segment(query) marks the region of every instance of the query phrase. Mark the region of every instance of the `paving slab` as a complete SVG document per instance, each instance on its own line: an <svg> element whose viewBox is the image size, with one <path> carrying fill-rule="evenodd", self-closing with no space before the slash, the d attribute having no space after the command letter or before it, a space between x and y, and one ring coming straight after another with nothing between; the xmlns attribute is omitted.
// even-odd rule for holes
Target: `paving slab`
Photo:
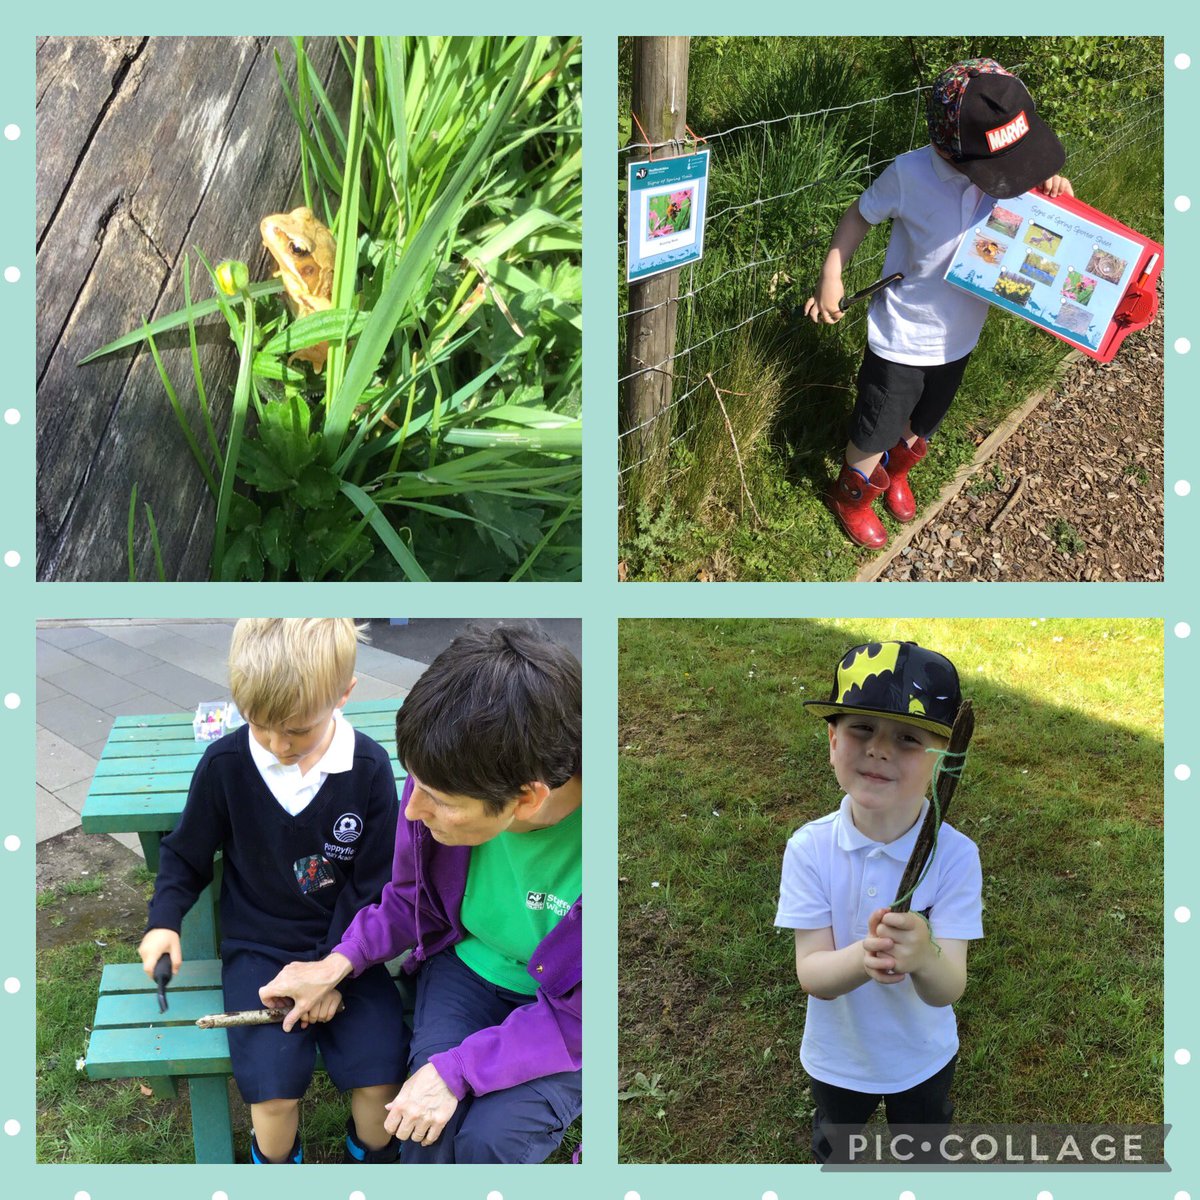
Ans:
<svg viewBox="0 0 1200 1200"><path fill-rule="evenodd" d="M57 790L53 793L57 799L78 815L82 813L82 809L91 786L91 778Z"/></svg>
<svg viewBox="0 0 1200 1200"><path fill-rule="evenodd" d="M36 702L39 704L45 701L64 695L65 693L63 689L45 679L38 677L36 685Z"/></svg>
<svg viewBox="0 0 1200 1200"><path fill-rule="evenodd" d="M352 701L367 701L395 699L398 703L408 691L389 681L377 678L369 675L357 675L358 681L351 697Z"/></svg>
<svg viewBox="0 0 1200 1200"><path fill-rule="evenodd" d="M36 790L35 809L35 842L40 843L79 825L79 815L42 787L38 786Z"/></svg>
<svg viewBox="0 0 1200 1200"><path fill-rule="evenodd" d="M112 716L172 714L184 711L193 711L195 705L183 706L170 699L155 693L141 691L118 704L106 706L104 710ZM220 698L215 694L205 698L212 699Z"/></svg>
<svg viewBox="0 0 1200 1200"><path fill-rule="evenodd" d="M98 761L50 730L39 726L36 732L36 772L38 784L53 793L57 793L60 789L83 781L90 781Z"/></svg>
<svg viewBox="0 0 1200 1200"><path fill-rule="evenodd" d="M228 667L228 645L222 650L185 637L180 637L155 644L153 651L157 660L179 667L205 679L211 684L218 684L223 688L227 687Z"/></svg>
<svg viewBox="0 0 1200 1200"><path fill-rule="evenodd" d="M199 702L213 698L213 681L167 662L161 662L155 666L130 676L130 681L137 684L140 688L168 698L172 701L171 711L185 711L194 709Z"/></svg>
<svg viewBox="0 0 1200 1200"><path fill-rule="evenodd" d="M71 625L38 626L38 637L55 646L66 649L102 638L105 633L91 626Z"/></svg>
<svg viewBox="0 0 1200 1200"><path fill-rule="evenodd" d="M136 671L154 666L158 659L151 654L106 635L102 639L75 647L73 653L85 661L121 677L128 676Z"/></svg>
<svg viewBox="0 0 1200 1200"><path fill-rule="evenodd" d="M62 672L55 677L55 682L67 692L90 704L100 708L119 703L145 689L136 683L90 663L83 663L77 668Z"/></svg>
<svg viewBox="0 0 1200 1200"><path fill-rule="evenodd" d="M131 647L153 653L152 647L163 642L169 642L178 636L175 627L166 626L157 623L106 626L102 632L110 639Z"/></svg>
<svg viewBox="0 0 1200 1200"><path fill-rule="evenodd" d="M65 740L89 753L89 746L99 740L102 747L113 724L111 715L73 695L65 694L37 705L37 723L57 734Z"/></svg>
<svg viewBox="0 0 1200 1200"><path fill-rule="evenodd" d="M36 673L39 678L51 678L56 674L82 666L83 660L75 654L56 645L52 642L45 640L39 634L35 643Z"/></svg>

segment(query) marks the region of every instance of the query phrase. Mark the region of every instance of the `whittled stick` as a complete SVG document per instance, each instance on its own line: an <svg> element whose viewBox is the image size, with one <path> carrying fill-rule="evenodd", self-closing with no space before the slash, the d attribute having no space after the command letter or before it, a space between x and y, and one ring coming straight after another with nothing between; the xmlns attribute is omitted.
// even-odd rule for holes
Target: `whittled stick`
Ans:
<svg viewBox="0 0 1200 1200"><path fill-rule="evenodd" d="M196 1020L196 1026L203 1029L240 1027L247 1026L264 1025L283 1022L289 1010L281 1009L262 1008L253 1010L245 1010L206 1015Z"/></svg>
<svg viewBox="0 0 1200 1200"><path fill-rule="evenodd" d="M915 886L933 849L937 828L939 809L941 821L945 819L966 758L959 758L956 764L939 772L936 791L938 805L930 804L897 891L898 897L905 897L890 905L893 912L909 912L912 896L907 895ZM974 719L971 701L965 699L961 704L952 728L945 755L965 756L974 728Z"/></svg>

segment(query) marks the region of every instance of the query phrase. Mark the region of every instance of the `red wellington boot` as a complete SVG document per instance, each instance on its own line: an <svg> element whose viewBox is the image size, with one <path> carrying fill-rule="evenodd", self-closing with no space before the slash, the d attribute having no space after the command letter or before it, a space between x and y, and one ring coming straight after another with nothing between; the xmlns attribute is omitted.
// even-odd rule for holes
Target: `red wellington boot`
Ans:
<svg viewBox="0 0 1200 1200"><path fill-rule="evenodd" d="M875 499L886 490L889 484L889 475L884 465L888 461L886 456L875 468L869 480L859 471L844 463L839 477L832 485L826 496L827 503L847 533L857 543L875 550L887 544L887 533L872 506Z"/></svg>
<svg viewBox="0 0 1200 1200"><path fill-rule="evenodd" d="M911 521L916 513L915 501L906 478L911 467L923 460L927 453L927 443L925 438L920 437L910 446L902 438L888 455L888 472L890 481L885 493L885 504L890 513L901 522Z"/></svg>

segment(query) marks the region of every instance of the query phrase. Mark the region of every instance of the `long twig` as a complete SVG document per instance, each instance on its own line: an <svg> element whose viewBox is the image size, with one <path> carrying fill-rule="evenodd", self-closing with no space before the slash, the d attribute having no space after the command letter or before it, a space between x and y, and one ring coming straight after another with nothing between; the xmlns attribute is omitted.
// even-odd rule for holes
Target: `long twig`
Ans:
<svg viewBox="0 0 1200 1200"><path fill-rule="evenodd" d="M938 773L936 792L937 803L929 806L898 888L897 899L891 906L892 911L908 912L911 904L911 894L920 878L934 846L939 822L944 821L954 793L974 727L974 719L971 701L965 699L959 708L944 755L953 760L952 765Z"/></svg>
<svg viewBox="0 0 1200 1200"><path fill-rule="evenodd" d="M725 423L733 448L739 471L741 486L750 504L757 522L761 525L762 520L747 484L742 461L731 422L721 396L721 390L716 385L711 373L707 373L706 377L714 392L723 415Z"/></svg>

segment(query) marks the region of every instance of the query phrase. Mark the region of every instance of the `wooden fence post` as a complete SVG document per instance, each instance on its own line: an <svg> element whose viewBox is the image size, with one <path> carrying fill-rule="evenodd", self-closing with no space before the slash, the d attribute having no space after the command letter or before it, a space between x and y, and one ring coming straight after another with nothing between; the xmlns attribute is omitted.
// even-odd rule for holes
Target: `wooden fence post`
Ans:
<svg viewBox="0 0 1200 1200"><path fill-rule="evenodd" d="M627 326L623 428L631 432L625 439L625 462L643 464L626 477L626 500L655 493L663 479L671 422L665 416L672 399L673 368L679 271L675 269L629 285ZM644 37L635 39L631 105L649 143L672 143L653 149L655 159L678 155L685 133L689 37ZM632 128L631 140L643 140L636 124Z"/></svg>

